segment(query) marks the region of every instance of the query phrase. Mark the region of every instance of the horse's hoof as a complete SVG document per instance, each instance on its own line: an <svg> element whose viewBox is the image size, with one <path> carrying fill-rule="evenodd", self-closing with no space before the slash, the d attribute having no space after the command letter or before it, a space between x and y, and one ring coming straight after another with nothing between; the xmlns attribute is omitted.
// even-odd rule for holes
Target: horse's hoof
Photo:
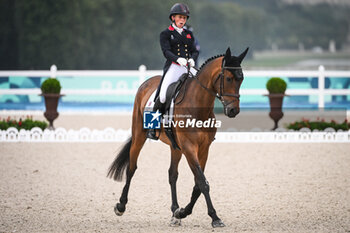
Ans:
<svg viewBox="0 0 350 233"><path fill-rule="evenodd" d="M180 219L185 218L186 217L184 213L185 210L182 208L177 208L179 209L175 210L174 215L175 218Z"/></svg>
<svg viewBox="0 0 350 233"><path fill-rule="evenodd" d="M120 205L120 204L119 203L115 205L114 210L114 211L117 216L122 216L125 210L125 209L124 207L124 211L120 211L119 208L120 210L120 206L119 207L118 209L118 205Z"/></svg>
<svg viewBox="0 0 350 233"><path fill-rule="evenodd" d="M225 225L222 221L222 220L219 219L212 222L212 227L214 228L221 227L225 227Z"/></svg>
<svg viewBox="0 0 350 233"><path fill-rule="evenodd" d="M172 227L176 227L181 226L181 219L178 219L174 217L172 217L170 222L170 226Z"/></svg>

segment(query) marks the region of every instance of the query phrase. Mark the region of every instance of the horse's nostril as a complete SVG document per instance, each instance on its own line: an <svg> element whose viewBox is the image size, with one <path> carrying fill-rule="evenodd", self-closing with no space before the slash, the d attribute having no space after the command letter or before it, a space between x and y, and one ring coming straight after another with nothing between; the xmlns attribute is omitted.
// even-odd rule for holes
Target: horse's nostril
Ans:
<svg viewBox="0 0 350 233"><path fill-rule="evenodd" d="M235 116L240 112L239 109L235 108L232 108L229 110L229 114L227 114L231 117L234 117Z"/></svg>

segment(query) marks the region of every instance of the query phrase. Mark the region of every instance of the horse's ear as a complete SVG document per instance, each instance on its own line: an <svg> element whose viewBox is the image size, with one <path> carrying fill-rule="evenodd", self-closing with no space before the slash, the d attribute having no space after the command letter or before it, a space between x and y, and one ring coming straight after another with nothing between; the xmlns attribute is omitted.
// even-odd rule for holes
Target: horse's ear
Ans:
<svg viewBox="0 0 350 233"><path fill-rule="evenodd" d="M231 59L231 51L229 46L228 49L227 48L226 53L224 58L227 62L228 61Z"/></svg>
<svg viewBox="0 0 350 233"><path fill-rule="evenodd" d="M231 57L231 50L229 46L226 51L225 58L227 57L227 59L230 59Z"/></svg>
<svg viewBox="0 0 350 233"><path fill-rule="evenodd" d="M241 63L245 57L249 49L249 47L247 47L245 51L243 53L238 56L238 58L240 62Z"/></svg>

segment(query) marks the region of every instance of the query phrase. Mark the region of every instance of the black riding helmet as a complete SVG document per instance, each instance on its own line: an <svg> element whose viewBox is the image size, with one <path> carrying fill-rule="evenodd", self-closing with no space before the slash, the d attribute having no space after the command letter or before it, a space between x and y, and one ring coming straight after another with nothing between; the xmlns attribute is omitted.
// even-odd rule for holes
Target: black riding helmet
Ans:
<svg viewBox="0 0 350 233"><path fill-rule="evenodd" d="M187 5L182 3L178 3L174 4L171 8L169 17L170 21L173 14L174 15L178 14L187 16L187 20L189 18L190 14L189 9Z"/></svg>

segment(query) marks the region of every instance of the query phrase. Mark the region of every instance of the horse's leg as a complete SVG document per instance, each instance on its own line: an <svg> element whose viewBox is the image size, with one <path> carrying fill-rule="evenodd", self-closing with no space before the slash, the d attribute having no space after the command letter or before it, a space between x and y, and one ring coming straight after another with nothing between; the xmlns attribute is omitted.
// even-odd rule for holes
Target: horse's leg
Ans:
<svg viewBox="0 0 350 233"><path fill-rule="evenodd" d="M119 216L121 216L124 212L126 208L127 207L125 207L128 201L128 194L131 181L132 178L137 168L137 161L140 151L141 150L146 139L146 138L145 134L140 133L132 139L132 144L130 150L130 157L129 166L127 167L126 174L126 183L123 189L121 196L119 200L119 203L116 204L115 209L115 213Z"/></svg>
<svg viewBox="0 0 350 233"><path fill-rule="evenodd" d="M185 208L178 209L176 213L177 217L182 218L184 218L191 214L194 206L199 197L201 193L201 192L195 178L195 185L193 188L193 189L190 202ZM199 161L200 167L204 173L206 162L207 162L208 154L209 147L201 147L198 154L199 156Z"/></svg>
<svg viewBox="0 0 350 233"><path fill-rule="evenodd" d="M196 184L197 184L199 189L204 196L207 204L208 210L208 214L212 219L212 226L215 227L224 227L225 225L217 215L212 203L209 192L210 189L209 184L205 177L202 169L198 160L197 154L198 150L197 151L196 146L192 145L193 146L188 146L185 148L183 148L184 152L185 155L189 165L194 175ZM180 217L181 219L181 216L177 216Z"/></svg>
<svg viewBox="0 0 350 233"><path fill-rule="evenodd" d="M181 224L181 220L174 217L175 212L179 207L177 199L176 183L178 178L178 165L182 155L181 151L177 150L176 150L171 147L171 161L169 171L168 169L169 175L169 182L171 189L171 193L172 201L171 210L173 214L170 224L172 226L178 226Z"/></svg>
<svg viewBox="0 0 350 233"><path fill-rule="evenodd" d="M142 148L146 140L146 134L144 130L143 131L142 120L142 115L138 113L138 109L137 107L134 111L135 118L133 119L132 126L132 143L130 148L129 157L129 163L126 172L127 177L126 178L126 183L124 187L120 198L114 209L115 209L115 213L119 216L121 216L124 212L126 208L127 207L125 207L128 201L128 194L131 180L137 168L137 161L140 151Z"/></svg>

